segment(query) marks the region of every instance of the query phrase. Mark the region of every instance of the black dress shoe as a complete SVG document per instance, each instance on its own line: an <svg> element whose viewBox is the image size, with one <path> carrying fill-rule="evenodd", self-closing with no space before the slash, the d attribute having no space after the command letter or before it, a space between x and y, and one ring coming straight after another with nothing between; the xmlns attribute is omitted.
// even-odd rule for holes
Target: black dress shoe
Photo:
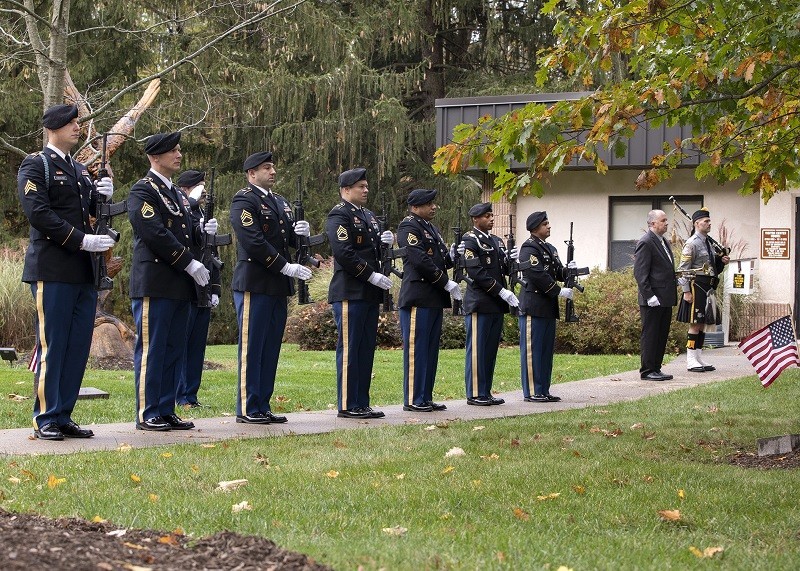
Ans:
<svg viewBox="0 0 800 571"><path fill-rule="evenodd" d="M171 425L163 418L159 416L142 421L144 422L136 422L136 430L155 431L168 431L172 429Z"/></svg>
<svg viewBox="0 0 800 571"><path fill-rule="evenodd" d="M641 380L658 381L663 381L671 379L673 377L662 374L656 371L641 376Z"/></svg>
<svg viewBox="0 0 800 571"><path fill-rule="evenodd" d="M430 406L431 407L433 411L440 411L447 410L447 405L437 403L430 401L427 402L423 404Z"/></svg>
<svg viewBox="0 0 800 571"><path fill-rule="evenodd" d="M404 405L403 408L404 411L423 412L430 412L434 410L431 404L424 403L426 404L418 405L414 404Z"/></svg>
<svg viewBox="0 0 800 571"><path fill-rule="evenodd" d="M70 420L67 424L59 426L60 431L65 437L76 438L90 438L94 436L93 430L87 429L82 428L74 422Z"/></svg>
<svg viewBox="0 0 800 571"><path fill-rule="evenodd" d="M716 367L712 365L703 365L703 369L707 372L714 371L716 370Z"/></svg>
<svg viewBox="0 0 800 571"><path fill-rule="evenodd" d="M34 436L36 439L60 441L64 439L64 435L59 428L57 424L53 423L49 423L34 431Z"/></svg>
<svg viewBox="0 0 800 571"><path fill-rule="evenodd" d="M524 401L529 402L551 402L546 395L544 395L534 394L534 395L527 397L524 398Z"/></svg>
<svg viewBox="0 0 800 571"><path fill-rule="evenodd" d="M361 409L364 411L368 413L371 418L381 418L385 417L385 413L383 411L375 410L368 406Z"/></svg>
<svg viewBox="0 0 800 571"><path fill-rule="evenodd" d="M492 396L488 396L489 400L492 405L500 405L505 403L505 400L501 398L497 398Z"/></svg>
<svg viewBox="0 0 800 571"><path fill-rule="evenodd" d="M273 414L270 410L261 414L268 420L269 423L276 423L274 424L286 423L288 420L286 416L278 415Z"/></svg>
<svg viewBox="0 0 800 571"><path fill-rule="evenodd" d="M671 380L675 377L672 375L663 373L661 370L656 371L656 372L666 378L663 380Z"/></svg>
<svg viewBox="0 0 800 571"><path fill-rule="evenodd" d="M478 396L480 397L467 398L467 404L477 406L491 406L492 403L488 397L482 397Z"/></svg>
<svg viewBox="0 0 800 571"><path fill-rule="evenodd" d="M336 416L343 418L347 418L362 419L371 418L371 414L363 409L360 408L356 409L350 409L340 410Z"/></svg>
<svg viewBox="0 0 800 571"><path fill-rule="evenodd" d="M175 414L171 414L162 417L170 426L174 430L186 430L193 429L195 426L193 422L189 421L185 421L180 418Z"/></svg>
<svg viewBox="0 0 800 571"><path fill-rule="evenodd" d="M690 372L706 372L706 371L705 367L701 366L697 366L686 369Z"/></svg>
<svg viewBox="0 0 800 571"><path fill-rule="evenodd" d="M236 415L236 423L259 424L269 424L271 421L262 413L254 413L251 415Z"/></svg>
<svg viewBox="0 0 800 571"><path fill-rule="evenodd" d="M548 393L546 396L548 402L558 402L562 400L561 397L556 396Z"/></svg>

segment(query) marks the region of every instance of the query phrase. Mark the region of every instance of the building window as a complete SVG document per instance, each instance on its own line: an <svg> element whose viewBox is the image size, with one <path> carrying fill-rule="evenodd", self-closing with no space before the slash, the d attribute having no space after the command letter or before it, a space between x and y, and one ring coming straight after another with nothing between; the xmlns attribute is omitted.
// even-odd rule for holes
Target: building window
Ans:
<svg viewBox="0 0 800 571"><path fill-rule="evenodd" d="M667 237L671 236L673 228L677 230L680 235L687 236L691 224L681 212L674 207L668 196L650 197L627 197L610 197L609 212L610 227L609 238L609 252L608 267L612 270L619 270L632 266L636 242L644 233L647 229L647 215L650 210L657 209L663 210L667 213L670 224ZM676 201L690 214L703 206L703 197L696 195L675 195Z"/></svg>

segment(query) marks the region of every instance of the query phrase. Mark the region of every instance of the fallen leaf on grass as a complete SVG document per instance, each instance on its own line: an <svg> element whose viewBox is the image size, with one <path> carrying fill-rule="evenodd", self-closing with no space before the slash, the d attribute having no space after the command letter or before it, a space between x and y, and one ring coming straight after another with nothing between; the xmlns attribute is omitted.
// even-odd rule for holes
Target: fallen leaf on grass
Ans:
<svg viewBox="0 0 800 571"><path fill-rule="evenodd" d="M216 444L207 443L200 446L203 448L215 448L216 446Z"/></svg>
<svg viewBox="0 0 800 571"><path fill-rule="evenodd" d="M425 429L426 431L430 431L437 430L438 427L435 425L428 425L430 426L426 426Z"/></svg>
<svg viewBox="0 0 800 571"><path fill-rule="evenodd" d="M161 457L165 458L169 458L173 457L173 453L169 452L166 452L161 454Z"/></svg>
<svg viewBox="0 0 800 571"><path fill-rule="evenodd" d="M276 402L281 403L287 403L291 401L291 399L283 395L279 395L275 397Z"/></svg>
<svg viewBox="0 0 800 571"><path fill-rule="evenodd" d="M474 431L478 431L486 429L485 428L485 426L474 426L472 430Z"/></svg>
<svg viewBox="0 0 800 571"><path fill-rule="evenodd" d="M644 424L640 422L638 422L630 426L631 431L632 430L636 430L644 428Z"/></svg>
<svg viewBox="0 0 800 571"><path fill-rule="evenodd" d="M9 476L8 481L13 484L17 484L21 483L21 479L20 479L16 477L10 477Z"/></svg>
<svg viewBox="0 0 800 571"><path fill-rule="evenodd" d="M462 456L466 455L465 451L462 448L458 447L453 447L455 448L451 448L447 453L446 451L445 457L449 457Z"/></svg>
<svg viewBox="0 0 800 571"><path fill-rule="evenodd" d="M519 439L517 438L513 438L510 443L511 447L519 447L520 445Z"/></svg>
<svg viewBox="0 0 800 571"><path fill-rule="evenodd" d="M679 510L659 510L658 513L661 518L665 521L678 521L682 518Z"/></svg>
<svg viewBox="0 0 800 571"><path fill-rule="evenodd" d="M236 479L238 480L226 481L220 481L215 489L215 491L229 492L236 489L240 488L248 483L248 479Z"/></svg>
<svg viewBox="0 0 800 571"><path fill-rule="evenodd" d="M154 503L158 502L159 498L158 494L150 493L148 496L149 501L152 503Z"/></svg>
<svg viewBox="0 0 800 571"><path fill-rule="evenodd" d="M232 506L232 513L238 513L245 510L250 511L254 508L246 500Z"/></svg>
<svg viewBox="0 0 800 571"><path fill-rule="evenodd" d="M656 435L655 432L643 432L642 437L645 440L650 440L654 439Z"/></svg>
<svg viewBox="0 0 800 571"><path fill-rule="evenodd" d="M66 478L59 478L53 474L50 474L48 478L48 482L47 484L50 489L54 489L61 484L66 482Z"/></svg>
<svg viewBox="0 0 800 571"><path fill-rule="evenodd" d="M498 561L502 563L503 562L506 560L506 557L504 553L502 552L497 552L495 555Z"/></svg>
<svg viewBox="0 0 800 571"><path fill-rule="evenodd" d="M257 453L254 458L255 463L261 465L269 466L269 458L265 456L264 457L261 453Z"/></svg>
<svg viewBox="0 0 800 571"><path fill-rule="evenodd" d="M407 528L398 526L383 528L382 531L388 535L397 536L402 536L406 534L408 530Z"/></svg>
<svg viewBox="0 0 800 571"><path fill-rule="evenodd" d="M141 477L136 474L130 474L130 478L133 482L138 484L139 483L141 482Z"/></svg>
<svg viewBox="0 0 800 571"><path fill-rule="evenodd" d="M123 542L123 545L130 548L138 550L146 550L149 549L145 546L128 542Z"/></svg>
<svg viewBox="0 0 800 571"><path fill-rule="evenodd" d="M127 530L125 529L117 529L119 530L114 530L106 533L106 535L114 537L120 537L126 534Z"/></svg>
<svg viewBox="0 0 800 571"><path fill-rule="evenodd" d="M522 509L518 507L514 507L513 510L514 517L521 520L522 521L529 521L530 517L530 514L526 512Z"/></svg>
<svg viewBox="0 0 800 571"><path fill-rule="evenodd" d="M176 546L178 546L179 542L176 536L172 534L162 536L158 538L158 543Z"/></svg>
<svg viewBox="0 0 800 571"><path fill-rule="evenodd" d="M480 457L485 460L496 460L500 458L498 454L494 453L490 454L492 455L481 455Z"/></svg>
<svg viewBox="0 0 800 571"><path fill-rule="evenodd" d="M718 407L714 405L710 405L707 410L708 413L713 414L717 413L719 410L719 408Z"/></svg>
<svg viewBox="0 0 800 571"><path fill-rule="evenodd" d="M556 571L573 571L573 569L562 565L563 566L559 566Z"/></svg>
<svg viewBox="0 0 800 571"><path fill-rule="evenodd" d="M338 477L339 476L339 472L334 470L331 470L326 473L326 475L327 477L333 479Z"/></svg>
<svg viewBox="0 0 800 571"><path fill-rule="evenodd" d="M685 492L683 489L679 489L677 492L678 497L682 500L684 500L686 496Z"/></svg>
<svg viewBox="0 0 800 571"><path fill-rule="evenodd" d="M609 412L609 410L605 409L595 409L595 411L594 412L598 414L608 414Z"/></svg>
<svg viewBox="0 0 800 571"><path fill-rule="evenodd" d="M107 520L98 515L95 515L92 519L91 521L94 523L105 523L108 521Z"/></svg>
<svg viewBox="0 0 800 571"><path fill-rule="evenodd" d="M127 452L133 449L131 445L126 443L123 443L118 446L117 451L122 452Z"/></svg>
<svg viewBox="0 0 800 571"><path fill-rule="evenodd" d="M586 490L584 486L578 485L573 485L572 488L577 494L581 495L585 494Z"/></svg>
<svg viewBox="0 0 800 571"><path fill-rule="evenodd" d="M450 466L445 467L442 472L443 475L451 472L455 469L454 466L450 465Z"/></svg>
<svg viewBox="0 0 800 571"><path fill-rule="evenodd" d="M701 550L694 546L690 546L689 551L694 555L699 558L710 558L715 556L715 555L724 551L724 548L720 546L708 547L701 551Z"/></svg>
<svg viewBox="0 0 800 571"><path fill-rule="evenodd" d="M401 480L405 478L405 473L398 473L400 474L395 474L394 477L399 480Z"/></svg>
<svg viewBox="0 0 800 571"><path fill-rule="evenodd" d="M558 493L549 493L551 494L537 496L537 500L539 501L543 501L552 500L557 498L562 494Z"/></svg>
<svg viewBox="0 0 800 571"><path fill-rule="evenodd" d="M200 469L198 465L194 464L191 466L191 470L196 473L199 473Z"/></svg>
<svg viewBox="0 0 800 571"><path fill-rule="evenodd" d="M30 400L30 397L12 393L8 395L8 399L13 401L16 402L23 402L27 400Z"/></svg>
<svg viewBox="0 0 800 571"><path fill-rule="evenodd" d="M347 448L347 445L339 439L338 439L333 442L334 447L340 449Z"/></svg>

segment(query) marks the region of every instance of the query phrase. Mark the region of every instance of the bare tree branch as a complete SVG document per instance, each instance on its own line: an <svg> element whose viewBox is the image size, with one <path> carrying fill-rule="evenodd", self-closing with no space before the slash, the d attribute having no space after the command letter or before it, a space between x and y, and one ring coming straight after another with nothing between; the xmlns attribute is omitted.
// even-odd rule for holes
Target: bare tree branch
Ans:
<svg viewBox="0 0 800 571"><path fill-rule="evenodd" d="M40 17L35 11L32 3L25 0L25 4L12 0L2 0L3 3L19 8L19 10L1 9L0 12L8 12L23 16L32 18L39 21L42 24L49 27L50 23L47 19Z"/></svg>

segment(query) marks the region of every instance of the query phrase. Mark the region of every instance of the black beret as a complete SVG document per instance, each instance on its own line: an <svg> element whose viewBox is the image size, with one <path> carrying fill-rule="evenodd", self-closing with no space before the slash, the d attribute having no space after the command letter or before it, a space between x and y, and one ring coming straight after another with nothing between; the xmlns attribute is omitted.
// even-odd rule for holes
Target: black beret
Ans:
<svg viewBox="0 0 800 571"><path fill-rule="evenodd" d="M476 204L469 209L468 215L473 218L482 216L488 212L492 212L492 205L489 201L485 203Z"/></svg>
<svg viewBox="0 0 800 571"><path fill-rule="evenodd" d="M243 165L243 169L245 172L251 169L253 169L266 162L269 162L273 160L273 153L266 151L252 154L244 161Z"/></svg>
<svg viewBox="0 0 800 571"><path fill-rule="evenodd" d="M692 220L693 222L699 219L706 218L710 218L710 214L707 208L703 207L692 214Z"/></svg>
<svg viewBox="0 0 800 571"><path fill-rule="evenodd" d="M340 188L352 186L357 182L361 180L366 180L366 169L359 167L342 172L339 176L338 180Z"/></svg>
<svg viewBox="0 0 800 571"><path fill-rule="evenodd" d="M181 132L173 132L171 133L160 133L149 136L146 141L144 150L147 155L159 155L171 151L179 144L181 136Z"/></svg>
<svg viewBox="0 0 800 571"><path fill-rule="evenodd" d="M409 194L407 200L408 206L417 206L427 204L433 201L437 194L437 190L433 189L414 189Z"/></svg>
<svg viewBox="0 0 800 571"><path fill-rule="evenodd" d="M532 231L540 225L547 219L547 215L546 211L537 211L529 215L526 220L526 228L528 231Z"/></svg>
<svg viewBox="0 0 800 571"><path fill-rule="evenodd" d="M177 180L177 185L180 187L192 187L198 184L204 180L205 174L204 172L195 170L187 170L180 175Z"/></svg>
<svg viewBox="0 0 800 571"><path fill-rule="evenodd" d="M50 107L44 112L42 119L42 126L53 131L66 125L78 116L78 110L75 105L58 104Z"/></svg>

